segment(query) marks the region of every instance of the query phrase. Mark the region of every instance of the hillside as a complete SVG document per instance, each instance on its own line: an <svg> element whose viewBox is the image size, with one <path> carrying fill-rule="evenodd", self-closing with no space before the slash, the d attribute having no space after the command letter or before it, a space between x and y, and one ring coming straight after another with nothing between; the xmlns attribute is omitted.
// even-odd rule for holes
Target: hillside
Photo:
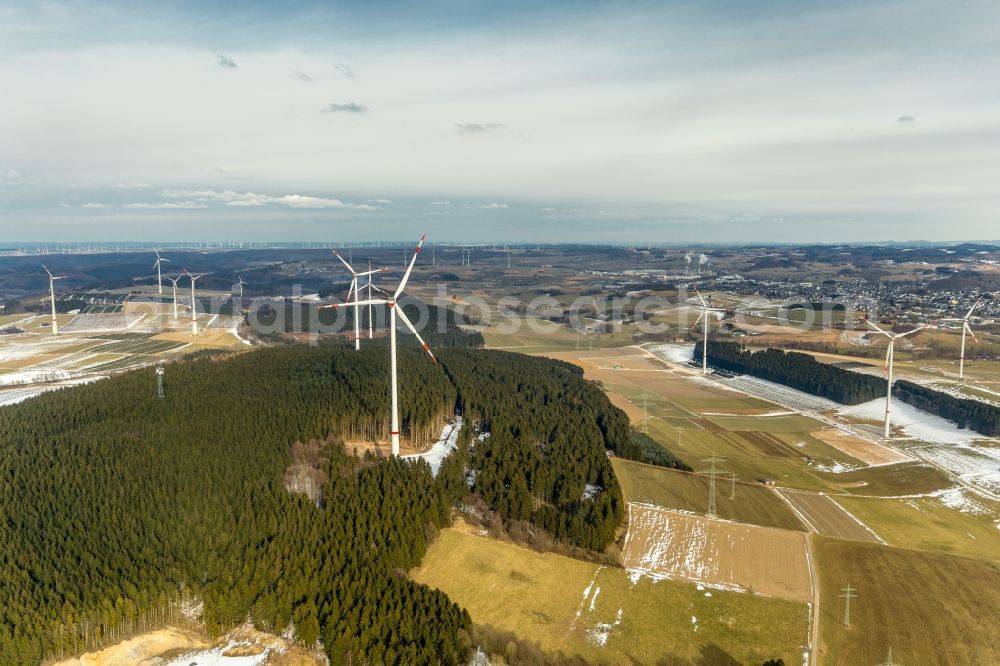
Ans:
<svg viewBox="0 0 1000 666"><path fill-rule="evenodd" d="M151 371L132 372L89 385L54 392L0 411L0 599L0 663L35 664L46 656L88 644L104 644L153 617L175 612L181 599L203 601L203 620L211 632L231 627L250 617L263 630L280 633L293 623L298 639L308 645L320 638L334 663L361 657L372 661L456 663L465 657L470 617L445 596L392 573L417 566L436 531L449 520L450 504L469 489L454 485L455 473L434 479L427 464L349 456L337 442L342 435L380 437L388 410L388 358L383 346L371 345L360 353L332 344L279 346L248 353L203 357L167 367L167 398L157 401ZM444 350L442 365L432 365L417 347L400 349L400 399L405 437L428 440L457 407L490 427L498 443L463 449L481 480L471 489L503 514L499 481L526 473L528 512L503 516L528 519L573 544L600 549L612 537L621 519L621 496L603 450L624 447L631 434L622 413L609 405L604 394L562 363L480 350ZM282 480L296 442L315 442L325 483L319 505L285 491ZM520 398L504 403L480 399L486 378ZM594 498L582 496L588 483L600 487Z"/></svg>

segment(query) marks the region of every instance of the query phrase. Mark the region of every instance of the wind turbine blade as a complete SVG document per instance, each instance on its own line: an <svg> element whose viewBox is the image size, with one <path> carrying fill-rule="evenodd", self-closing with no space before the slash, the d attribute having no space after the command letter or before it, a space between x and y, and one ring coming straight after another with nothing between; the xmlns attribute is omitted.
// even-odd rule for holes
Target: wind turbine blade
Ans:
<svg viewBox="0 0 1000 666"><path fill-rule="evenodd" d="M347 268L352 274L356 274L353 268L336 250L332 250L332 252Z"/></svg>
<svg viewBox="0 0 1000 666"><path fill-rule="evenodd" d="M49 275L50 279L54 279L53 276L53 275L45 265L42 265L43 270Z"/></svg>
<svg viewBox="0 0 1000 666"><path fill-rule="evenodd" d="M980 303L980 299L977 299L977 300L969 310L968 312L963 319L963 321L968 319L971 315L972 313L975 309Z"/></svg>
<svg viewBox="0 0 1000 666"><path fill-rule="evenodd" d="M966 331L972 337L974 341L978 343L979 342L973 331L969 326L967 322L964 322L964 327Z"/></svg>
<svg viewBox="0 0 1000 666"><path fill-rule="evenodd" d="M707 307L707 305L699 290L695 289L696 294L703 307Z"/></svg>
<svg viewBox="0 0 1000 666"><path fill-rule="evenodd" d="M910 335L919 331L925 326L921 325L916 328L910 331L904 333L898 334L895 335L896 339L901 338Z"/></svg>
<svg viewBox="0 0 1000 666"><path fill-rule="evenodd" d="M319 309L347 307L374 305L386 304L390 302L386 299L369 299L371 300L345 302L343 303L333 303L320 306Z"/></svg>
<svg viewBox="0 0 1000 666"><path fill-rule="evenodd" d="M413 256L401 281L394 294L395 298L398 298L403 291L408 280L418 255L426 237L425 233L421 238L416 247Z"/></svg>
<svg viewBox="0 0 1000 666"><path fill-rule="evenodd" d="M408 318L405 314L401 305L397 302L395 305L397 315L415 336L420 343L422 347L430 356L433 362L438 363L436 358Z"/></svg>
<svg viewBox="0 0 1000 666"><path fill-rule="evenodd" d="M171 260L164 258L162 258L158 256L158 260L162 262L170 262Z"/></svg>
<svg viewBox="0 0 1000 666"><path fill-rule="evenodd" d="M373 284L369 286L374 290L386 295L386 296L390 296L392 295L388 292L380 288Z"/></svg>
<svg viewBox="0 0 1000 666"><path fill-rule="evenodd" d="M869 320L869 319L865 318L865 322L872 327L877 331L890 338L893 337L887 332Z"/></svg>
<svg viewBox="0 0 1000 666"><path fill-rule="evenodd" d="M700 313L698 317L694 323L692 327L696 327L701 321L705 314L703 311L702 313Z"/></svg>

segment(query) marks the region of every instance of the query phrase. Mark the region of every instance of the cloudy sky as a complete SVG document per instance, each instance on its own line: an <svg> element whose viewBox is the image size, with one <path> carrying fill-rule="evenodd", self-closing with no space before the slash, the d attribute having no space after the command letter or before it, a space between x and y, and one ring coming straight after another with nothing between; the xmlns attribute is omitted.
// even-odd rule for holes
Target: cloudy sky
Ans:
<svg viewBox="0 0 1000 666"><path fill-rule="evenodd" d="M0 242L115 240L318 240L405 239L427 231L436 240L559 241L810 241L999 239L1000 218L1000 2L810 2L806 1L542 2L180 2L161 3L4 0L0 10Z"/></svg>

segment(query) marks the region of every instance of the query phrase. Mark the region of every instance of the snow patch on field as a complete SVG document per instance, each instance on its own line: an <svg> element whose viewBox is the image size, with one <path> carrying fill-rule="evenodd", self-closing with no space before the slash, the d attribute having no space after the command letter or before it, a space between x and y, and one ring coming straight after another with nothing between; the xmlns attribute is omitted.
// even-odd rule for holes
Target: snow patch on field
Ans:
<svg viewBox="0 0 1000 666"><path fill-rule="evenodd" d="M590 600L589 612L593 612L595 608L596 601L600 593L601 589L600 587L597 587L593 595Z"/></svg>
<svg viewBox="0 0 1000 666"><path fill-rule="evenodd" d="M620 625L622 620L623 609L618 608L615 619L612 623L598 623L588 629L587 634L588 641L595 645L603 647L606 645L608 639L614 628Z"/></svg>
<svg viewBox="0 0 1000 666"><path fill-rule="evenodd" d="M909 435L922 441L945 444L967 444L978 439L983 439L983 436L969 429L961 429L945 419L929 414L899 400L892 400L892 420L894 426L900 427ZM842 407L838 410L840 414L880 422L884 421L886 402L884 397L847 407Z"/></svg>
<svg viewBox="0 0 1000 666"><path fill-rule="evenodd" d="M648 347L649 351L659 357L674 363L682 364L686 364L694 360L695 345L667 344L661 344Z"/></svg>
<svg viewBox="0 0 1000 666"><path fill-rule="evenodd" d="M992 513L989 509L972 498L967 491L959 487L955 487L950 489L938 492L933 494L941 503L948 507L970 515L989 515Z"/></svg>
<svg viewBox="0 0 1000 666"><path fill-rule="evenodd" d="M431 468L433 476L436 476L440 468L443 461L451 451L455 449L462 424L462 417L457 417L454 422L445 425L439 438L431 447L429 450L423 453L406 455L400 457L407 458L422 458L427 461Z"/></svg>
<svg viewBox="0 0 1000 666"><path fill-rule="evenodd" d="M273 652L283 653L283 651L276 650L269 646L263 649L260 654L245 656L226 656L227 652L246 647L246 643L231 641L225 645L209 650L186 653L166 663L165 666L189 666L193 664L200 666L261 666L266 663Z"/></svg>
<svg viewBox="0 0 1000 666"><path fill-rule="evenodd" d="M747 375L739 375L734 377L720 379L721 384L752 396L770 401L794 410L820 412L841 407L839 403L792 388L778 383L772 382Z"/></svg>

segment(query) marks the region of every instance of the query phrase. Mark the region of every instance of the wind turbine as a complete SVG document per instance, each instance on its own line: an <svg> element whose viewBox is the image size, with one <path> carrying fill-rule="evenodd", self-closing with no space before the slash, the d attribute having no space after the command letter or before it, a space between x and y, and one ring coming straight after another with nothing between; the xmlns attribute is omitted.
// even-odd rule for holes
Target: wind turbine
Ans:
<svg viewBox="0 0 1000 666"><path fill-rule="evenodd" d="M184 272L190 279L191 283L191 298L192 302L191 307L191 314L192 336L197 336L198 332L197 321L196 298L195 297L195 281L206 275L206 274L193 275L185 269Z"/></svg>
<svg viewBox="0 0 1000 666"><path fill-rule="evenodd" d="M177 288L177 284L181 277L179 274L176 278L172 278L168 276L167 279L172 282L173 306L173 318L175 322L178 318L178 311Z"/></svg>
<svg viewBox="0 0 1000 666"><path fill-rule="evenodd" d="M351 301L353 296L354 308L355 349L360 351L360 324L358 300L358 278L368 276L369 296L369 302L371 299L371 275L388 270L383 268L371 270L370 265L368 271L360 272L356 272L350 263L346 260L334 249L332 252L347 268L352 273L352 280L347 298L347 302ZM369 308L369 337L371 337L371 313Z"/></svg>
<svg viewBox="0 0 1000 666"><path fill-rule="evenodd" d="M887 388L885 414L884 429L884 439L890 439L890 407L892 391L893 375L894 347L895 340L917 332L923 328L923 325L905 333L897 333L887 332L866 318L865 321L877 331L886 336L890 340L887 349L885 372L887 376Z"/></svg>
<svg viewBox="0 0 1000 666"><path fill-rule="evenodd" d="M239 299L240 307L242 310L243 298L243 287L246 283L242 279L241 275L238 274L238 281L236 285L239 289Z"/></svg>
<svg viewBox="0 0 1000 666"><path fill-rule="evenodd" d="M398 317L415 336L423 348L430 356L433 362L437 362L435 357L417 331L401 307L397 307L398 300L404 290L416 260L426 236L422 235L400 283L393 294L385 299L371 299L364 301L354 301L349 303L331 304L321 307L328 308L335 308L352 305L356 308L362 305L388 305L390 316L390 350L391 372L391 451L393 456L399 456L399 432L398 401L396 325Z"/></svg>
<svg viewBox="0 0 1000 666"><path fill-rule="evenodd" d="M953 318L945 319L942 321L958 322L962 322L962 332L960 358L960 371L959 378L961 381L964 377L965 346L966 332L978 343L978 340L969 326L968 321L974 310L979 306L981 299L978 299L963 318Z"/></svg>
<svg viewBox="0 0 1000 666"><path fill-rule="evenodd" d="M702 365L703 375L707 375L707 346L709 327L709 312L724 312L724 310L717 308L709 308L705 300L696 288L696 294L701 304L701 313L693 326L697 327L699 322L703 322L703 348L702 353L703 361Z"/></svg>
<svg viewBox="0 0 1000 666"><path fill-rule="evenodd" d="M48 275L50 287L51 315L51 328L53 336L58 334L58 327L56 315L56 311L54 285L54 280L64 279L65 276L55 276L48 270L46 266L42 265L43 268Z"/></svg>
<svg viewBox="0 0 1000 666"><path fill-rule="evenodd" d="M158 291L159 295L162 295L162 288L161 265L162 262L168 262L171 260L162 258L159 254L157 250L154 249L154 253L156 256L156 261L154 262L154 266L157 270L158 287Z"/></svg>

